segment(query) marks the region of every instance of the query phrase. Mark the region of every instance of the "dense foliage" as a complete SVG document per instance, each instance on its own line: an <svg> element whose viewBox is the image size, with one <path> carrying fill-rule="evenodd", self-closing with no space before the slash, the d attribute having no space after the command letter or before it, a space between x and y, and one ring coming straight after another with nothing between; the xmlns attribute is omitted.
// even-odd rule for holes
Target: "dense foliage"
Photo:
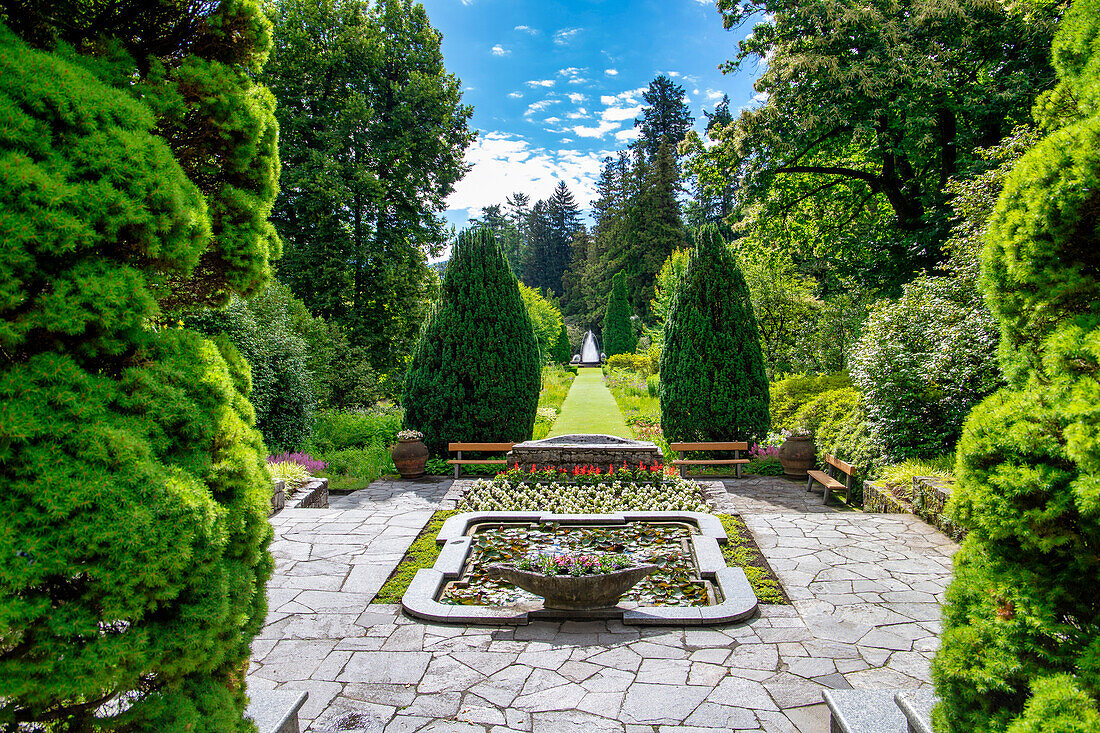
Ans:
<svg viewBox="0 0 1100 733"><path fill-rule="evenodd" d="M1047 49L1066 3L981 3L973 0L874 2L842 8L827 0L719 0L718 8L728 29L764 17L740 43L736 59L726 66L731 71L749 60L767 59L766 69L754 85L764 102L743 109L735 120L710 133L719 143L709 148L693 137L689 166L716 196L733 181L738 188L736 217L770 232L770 238L801 258L824 281L850 278L869 287L897 288L921 269L939 265L951 215L946 187L950 178L982 169L974 150L992 146L1026 117L1036 97L1054 83Z"/></svg>
<svg viewBox="0 0 1100 733"><path fill-rule="evenodd" d="M563 322L559 330L557 338L552 347L550 353L551 361L558 364L570 364L572 357L572 351L566 326Z"/></svg>
<svg viewBox="0 0 1100 733"><path fill-rule="evenodd" d="M925 275L906 285L898 301L884 300L874 307L850 362L851 376L862 394L871 433L884 446L891 459L928 458L952 451L960 436L964 420L972 408L1002 384L996 360L997 327L974 282L964 278Z"/></svg>
<svg viewBox="0 0 1100 733"><path fill-rule="evenodd" d="M636 345L631 320L632 311L628 300L624 274L620 272L615 275L613 279L602 329L603 350L609 357L626 353L633 353Z"/></svg>
<svg viewBox="0 0 1100 733"><path fill-rule="evenodd" d="M268 28L252 2L222 2L179 24L177 36L162 36L156 23L145 28L139 42L174 44L169 66L149 48L125 48L130 36L111 37L114 27L85 28L86 13L66 17L66 39L87 52L110 49L105 57L84 56L62 45L54 52L33 51L0 24L0 288L0 654L0 727L10 730L182 730L213 733L255 730L242 716L249 645L265 616L264 584L272 569L266 517L271 491L261 436L253 427L248 367L227 341L212 342L161 318L156 298L213 300L263 284L273 240L264 218L277 167L268 95L248 81L267 53ZM19 27L49 35L49 26L22 19ZM147 22L137 7L114 22ZM147 104L134 100L133 84L141 84ZM178 140L186 122L189 143ZM160 20L177 20L168 7ZM97 35L82 40L80 27Z"/></svg>
<svg viewBox="0 0 1100 733"><path fill-rule="evenodd" d="M563 323L561 314L557 307L537 290L520 283L519 287L538 345L540 357L540 363L545 363L552 359L552 353L555 349L562 332ZM568 357L565 362L569 361Z"/></svg>
<svg viewBox="0 0 1100 733"><path fill-rule="evenodd" d="M490 230L478 228L460 234L443 281L441 296L424 327L409 369L403 401L406 426L424 432L424 441L435 454L442 454L450 441L489 442L522 442L531 436L540 388L540 371L538 345L514 275Z"/></svg>
<svg viewBox="0 0 1100 733"><path fill-rule="evenodd" d="M1070 9L1053 47L1062 96L1077 101L1078 117L1051 132L1017 163L1007 180L988 228L981 269L987 298L1001 326L1001 359L1009 384L977 406L966 423L958 452L952 518L971 530L955 560L955 578L948 590L942 646L932 666L940 702L936 715L938 728L954 733L1100 730L1100 611L1094 591L1100 579L1100 418L1100 387L1100 234L1096 227L1100 199L1100 2L1079 0Z"/></svg>
<svg viewBox="0 0 1100 733"><path fill-rule="evenodd" d="M676 292L664 330L664 349L661 362L661 423L668 440L752 440L767 433L770 422L768 384L765 374L757 327L746 283L731 253L713 225L700 229L681 283Z"/></svg>
<svg viewBox="0 0 1100 733"><path fill-rule="evenodd" d="M436 286L426 255L437 252L446 240L441 212L446 198L465 170L463 154L473 137L466 125L473 110L460 102L460 81L444 69L439 33L431 26L423 6L410 0L324 0L281 0L270 5L276 43L263 76L279 100L280 154L286 166L273 218L287 245L279 275L314 313L340 325L378 373L399 372L412 349Z"/></svg>

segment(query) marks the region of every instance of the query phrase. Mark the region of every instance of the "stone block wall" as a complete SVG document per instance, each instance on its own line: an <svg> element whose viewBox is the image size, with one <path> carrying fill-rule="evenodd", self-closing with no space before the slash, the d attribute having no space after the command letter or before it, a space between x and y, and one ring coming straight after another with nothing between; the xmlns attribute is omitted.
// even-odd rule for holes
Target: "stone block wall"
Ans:
<svg viewBox="0 0 1100 733"><path fill-rule="evenodd" d="M276 479L273 483L273 492L271 500L271 507L270 514L273 514L283 509L286 501L285 481Z"/></svg>
<svg viewBox="0 0 1100 733"><path fill-rule="evenodd" d="M958 541L964 538L967 531L950 520L945 511L952 492L952 483L936 477L915 477L912 495L913 511L924 520L938 528L950 537Z"/></svg>
<svg viewBox="0 0 1100 733"><path fill-rule="evenodd" d="M884 485L868 481L863 484L863 508L865 512L874 513L912 513L912 509L902 500L894 496L890 489Z"/></svg>

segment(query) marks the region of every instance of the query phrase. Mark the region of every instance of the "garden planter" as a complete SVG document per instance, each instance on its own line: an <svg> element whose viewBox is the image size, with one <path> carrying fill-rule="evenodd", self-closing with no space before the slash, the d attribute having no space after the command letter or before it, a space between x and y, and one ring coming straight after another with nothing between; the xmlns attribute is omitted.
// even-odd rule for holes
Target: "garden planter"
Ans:
<svg viewBox="0 0 1100 733"><path fill-rule="evenodd" d="M800 478L806 478L808 470L816 464L816 449L812 437L808 435L790 435L779 448L778 456L785 475L789 477Z"/></svg>
<svg viewBox="0 0 1100 733"><path fill-rule="evenodd" d="M615 606L624 593L647 576L657 570L658 566L650 564L637 565L608 573L576 576L566 575L547 575L540 572L524 571L511 566L498 564L487 567L490 575L502 578L516 586L543 598L545 608L572 610L595 609Z"/></svg>
<svg viewBox="0 0 1100 733"><path fill-rule="evenodd" d="M429 453L424 443L419 439L399 439L398 443L391 449L391 456L397 470L402 477L407 479L420 477L424 475Z"/></svg>

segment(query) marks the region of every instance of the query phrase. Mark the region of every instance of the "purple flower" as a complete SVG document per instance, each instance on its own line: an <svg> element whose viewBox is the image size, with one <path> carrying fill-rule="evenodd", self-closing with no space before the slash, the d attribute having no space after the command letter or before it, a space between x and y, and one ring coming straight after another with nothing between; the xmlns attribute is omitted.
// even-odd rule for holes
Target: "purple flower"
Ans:
<svg viewBox="0 0 1100 733"><path fill-rule="evenodd" d="M310 454L296 452L292 453L285 452L275 455L269 455L267 459L268 463L271 464L287 462L296 463L304 468L312 475L323 472L327 466L326 462L313 458Z"/></svg>

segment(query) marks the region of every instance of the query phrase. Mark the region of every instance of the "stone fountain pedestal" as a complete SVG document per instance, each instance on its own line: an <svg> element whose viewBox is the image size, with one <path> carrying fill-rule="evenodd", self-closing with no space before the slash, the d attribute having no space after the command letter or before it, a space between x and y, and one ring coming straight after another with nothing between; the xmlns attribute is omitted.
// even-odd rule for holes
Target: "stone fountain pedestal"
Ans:
<svg viewBox="0 0 1100 733"><path fill-rule="evenodd" d="M513 467L517 462L521 468L529 470L533 466L571 469L576 466L596 466L606 470L610 464L620 469L624 462L633 469L640 462L647 466L665 463L661 449L654 442L633 440L604 434L571 434L515 444L508 456L508 467Z"/></svg>

